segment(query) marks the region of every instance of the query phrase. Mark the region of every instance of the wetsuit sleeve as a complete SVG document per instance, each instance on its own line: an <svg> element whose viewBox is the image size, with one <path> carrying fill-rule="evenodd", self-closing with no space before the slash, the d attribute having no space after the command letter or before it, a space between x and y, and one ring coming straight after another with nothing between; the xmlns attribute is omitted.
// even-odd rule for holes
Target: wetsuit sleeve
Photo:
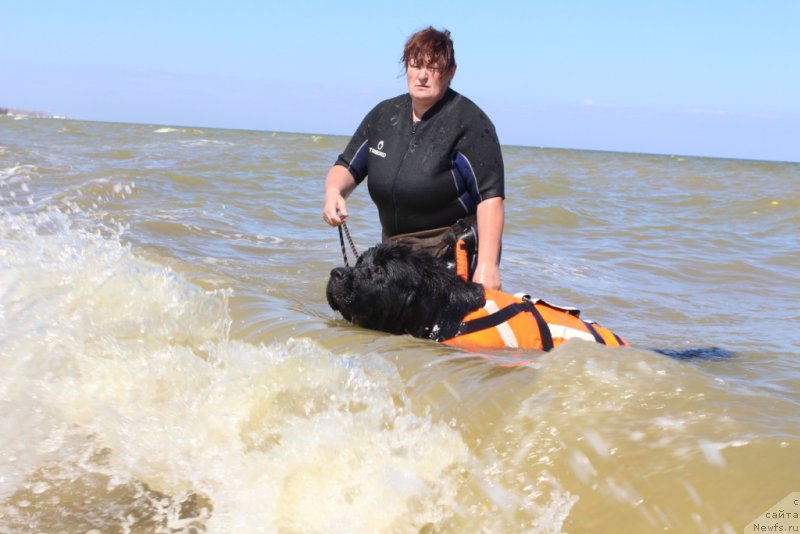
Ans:
<svg viewBox="0 0 800 534"><path fill-rule="evenodd" d="M367 176L368 172L368 141L370 125L376 112L377 106L364 118L349 142L344 151L339 155L335 164L346 167L359 185Z"/></svg>
<svg viewBox="0 0 800 534"><path fill-rule="evenodd" d="M454 160L455 171L468 183L473 184L470 192L473 200L476 204L484 200L495 197L505 198L504 183L504 167L501 148L494 126L488 117L482 112L478 110L470 122L466 134L462 136L457 145Z"/></svg>

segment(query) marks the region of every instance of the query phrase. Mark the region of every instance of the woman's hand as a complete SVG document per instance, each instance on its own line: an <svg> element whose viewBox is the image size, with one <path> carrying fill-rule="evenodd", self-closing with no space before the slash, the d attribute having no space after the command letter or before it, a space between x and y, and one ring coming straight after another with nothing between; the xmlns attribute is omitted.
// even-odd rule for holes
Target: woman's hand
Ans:
<svg viewBox="0 0 800 534"><path fill-rule="evenodd" d="M476 283L482 284L485 288L490 289L498 290L502 289L502 285L499 272L498 265L484 264L479 263L476 268L472 281Z"/></svg>
<svg viewBox="0 0 800 534"><path fill-rule="evenodd" d="M342 195L337 192L339 191L330 190L332 191L326 192L323 213L323 219L330 225L335 227L341 225L347 217L347 212L346 201Z"/></svg>
<svg viewBox="0 0 800 534"><path fill-rule="evenodd" d="M353 190L357 185L354 178L346 167L339 165L334 165L329 171L326 179L325 190L325 198L323 210L323 220L333 227L338 226L342 224L348 215L346 203L346 198Z"/></svg>

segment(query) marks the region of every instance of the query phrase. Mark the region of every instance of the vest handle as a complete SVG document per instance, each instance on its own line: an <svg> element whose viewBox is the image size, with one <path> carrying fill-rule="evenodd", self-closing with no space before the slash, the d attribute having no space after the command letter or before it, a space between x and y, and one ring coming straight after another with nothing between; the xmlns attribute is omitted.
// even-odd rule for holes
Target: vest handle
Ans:
<svg viewBox="0 0 800 534"><path fill-rule="evenodd" d="M465 240L461 239L456 242L455 249L455 254L456 274L465 281L468 281L469 266L467 249Z"/></svg>

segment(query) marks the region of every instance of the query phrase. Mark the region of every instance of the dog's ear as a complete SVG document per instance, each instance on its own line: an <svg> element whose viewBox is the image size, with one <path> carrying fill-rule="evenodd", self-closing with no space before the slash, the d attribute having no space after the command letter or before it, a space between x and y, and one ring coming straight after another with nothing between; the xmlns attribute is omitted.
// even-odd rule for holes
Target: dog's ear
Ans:
<svg viewBox="0 0 800 534"><path fill-rule="evenodd" d="M404 304L404 309L408 309L412 307L417 296L417 292L413 289L409 289L405 297Z"/></svg>
<svg viewBox="0 0 800 534"><path fill-rule="evenodd" d="M407 293L403 298L402 315L400 319L403 332L416 337L421 337L426 323L426 318L422 316L425 315L417 300L417 290L409 289Z"/></svg>

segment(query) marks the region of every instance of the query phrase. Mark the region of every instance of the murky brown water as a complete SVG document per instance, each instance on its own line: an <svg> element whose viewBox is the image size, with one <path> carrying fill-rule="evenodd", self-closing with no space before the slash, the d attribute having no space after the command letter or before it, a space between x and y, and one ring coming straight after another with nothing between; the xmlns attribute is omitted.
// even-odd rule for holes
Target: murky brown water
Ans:
<svg viewBox="0 0 800 534"><path fill-rule="evenodd" d="M502 266L505 287L583 309L586 316L614 329L637 347L614 351L578 341L510 368L519 354L467 354L426 341L384 335L346 325L328 309L323 293L329 270L342 262L337 233L321 223L322 178L347 139L278 133L191 129L0 117L0 532L740 532L757 516L800 486L800 366L798 360L800 305L800 165L741 161L507 147L507 217ZM350 202L350 232L361 249L378 241L377 217L363 187Z"/></svg>

